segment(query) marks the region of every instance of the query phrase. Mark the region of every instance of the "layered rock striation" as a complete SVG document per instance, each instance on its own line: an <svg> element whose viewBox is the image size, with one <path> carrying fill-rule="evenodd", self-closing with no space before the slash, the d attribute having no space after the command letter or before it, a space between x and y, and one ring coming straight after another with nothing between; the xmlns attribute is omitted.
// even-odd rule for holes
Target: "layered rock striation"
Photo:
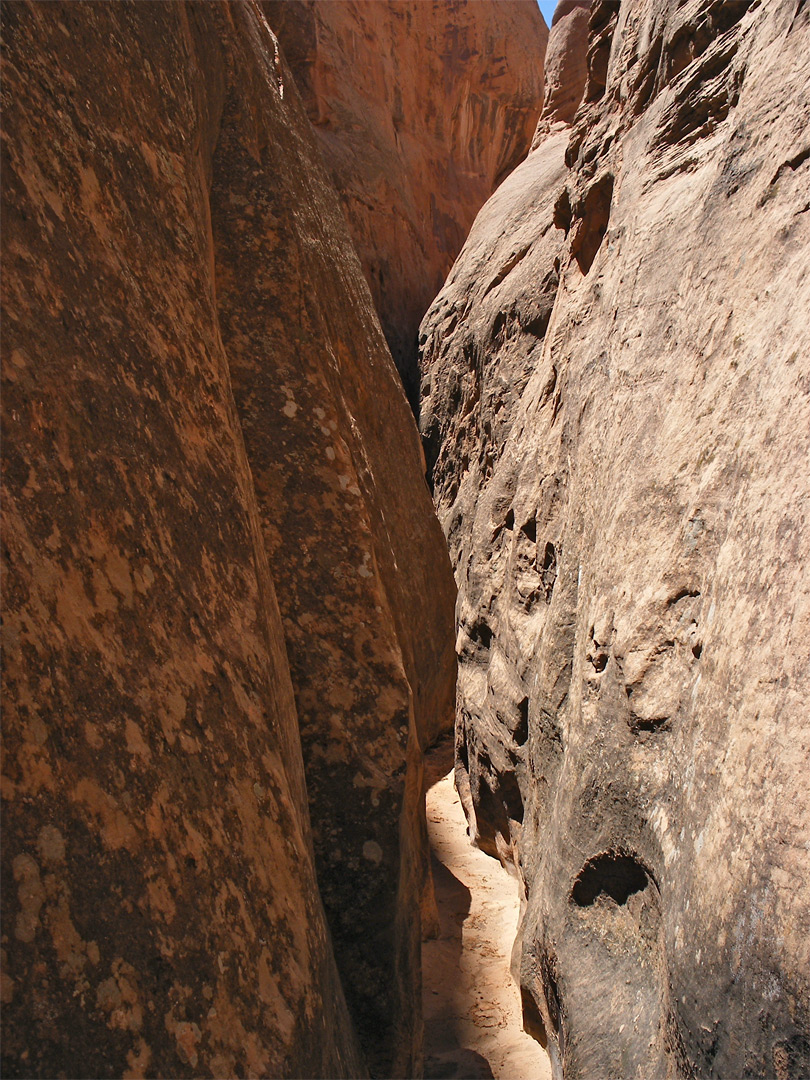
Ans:
<svg viewBox="0 0 810 1080"><path fill-rule="evenodd" d="M441 293L422 324L422 423L434 492L459 586L457 780L476 842L517 867L526 895L516 951L527 1023L549 1047L558 1076L803 1076L810 1068L808 743L808 485L810 242L810 11L805 3L644 2L636 4L591 4L582 101L572 123L547 114L534 150L484 207ZM558 55L556 67L576 70L579 60Z"/></svg>
<svg viewBox="0 0 810 1080"><path fill-rule="evenodd" d="M529 147L543 96L543 59L548 33L535 0L496 0L487 3L448 0L264 0L263 7L292 67L325 160L340 193L347 220L390 347L412 405L418 405L419 383L416 362L418 324L445 278L480 207L505 176L523 159Z"/></svg>
<svg viewBox="0 0 810 1080"><path fill-rule="evenodd" d="M424 482L419 440L334 192L276 40L257 4L10 4L3 4L3 414L4 448L3 1075L318 1076L417 1075L421 1040L418 1008L419 902L424 885L422 747L450 722L453 690L452 575Z"/></svg>

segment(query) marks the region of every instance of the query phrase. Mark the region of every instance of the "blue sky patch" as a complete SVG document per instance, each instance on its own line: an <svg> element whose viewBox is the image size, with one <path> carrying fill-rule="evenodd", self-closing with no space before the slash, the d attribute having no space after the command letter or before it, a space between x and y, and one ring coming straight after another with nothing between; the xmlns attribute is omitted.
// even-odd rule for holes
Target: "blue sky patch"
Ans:
<svg viewBox="0 0 810 1080"><path fill-rule="evenodd" d="M547 25L550 27L554 10L556 6L557 0L538 0L538 5L545 19Z"/></svg>

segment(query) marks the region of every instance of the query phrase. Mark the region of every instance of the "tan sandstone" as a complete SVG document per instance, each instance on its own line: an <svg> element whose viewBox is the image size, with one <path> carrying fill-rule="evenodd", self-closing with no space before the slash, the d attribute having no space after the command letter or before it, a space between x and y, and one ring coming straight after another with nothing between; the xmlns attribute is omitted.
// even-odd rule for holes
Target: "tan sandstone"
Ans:
<svg viewBox="0 0 810 1080"><path fill-rule="evenodd" d="M587 41L591 0L560 0L555 9L544 61L544 98L542 111L532 144L532 150L559 123L567 124L571 122L582 99L587 77Z"/></svg>
<svg viewBox="0 0 810 1080"><path fill-rule="evenodd" d="M422 418L435 492L459 585L457 783L479 845L519 868L526 899L518 946L526 1023L549 1047L558 1077L803 1076L810 1070L808 728L810 610L808 533L810 236L810 9L795 0L758 4L642 1L591 4L584 101L571 126L552 129L481 211L461 255L424 323Z"/></svg>

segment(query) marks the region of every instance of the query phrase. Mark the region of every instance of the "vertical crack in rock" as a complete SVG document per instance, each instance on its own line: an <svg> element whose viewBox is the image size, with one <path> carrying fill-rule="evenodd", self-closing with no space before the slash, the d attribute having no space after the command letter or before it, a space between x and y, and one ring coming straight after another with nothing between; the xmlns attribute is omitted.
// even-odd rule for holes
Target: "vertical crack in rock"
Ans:
<svg viewBox="0 0 810 1080"><path fill-rule="evenodd" d="M236 56L235 91L226 104L214 162L211 203L220 323L259 504L263 533L280 606L298 711L319 883L351 1012L373 1075L409 1076L419 1069L420 1019L418 1004L421 891L425 863L420 751L450 717L453 679L450 629L453 591L440 534L424 489L416 431L392 368L331 184L323 171L290 79L277 124L259 124L243 104L262 95L261 73Z"/></svg>
<svg viewBox="0 0 810 1080"><path fill-rule="evenodd" d="M263 0L262 6L287 55L325 161L339 191L347 222L391 351L414 411L419 406L419 377L416 361L418 325L459 251L480 206L527 154L542 99L546 27L536 4L510 0L493 3L436 4L413 0L365 0L360 4L338 0Z"/></svg>

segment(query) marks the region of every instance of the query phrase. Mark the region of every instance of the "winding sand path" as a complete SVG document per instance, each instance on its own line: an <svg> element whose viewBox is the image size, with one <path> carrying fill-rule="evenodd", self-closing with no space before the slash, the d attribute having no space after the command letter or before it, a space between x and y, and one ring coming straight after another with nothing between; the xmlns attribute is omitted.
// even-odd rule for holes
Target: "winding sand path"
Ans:
<svg viewBox="0 0 810 1080"><path fill-rule="evenodd" d="M549 1058L536 1041L522 1031L519 990L510 976L510 957L519 914L518 884L497 862L469 844L465 820L452 778L452 745L443 744L427 757L427 814L435 888L441 930L438 939L425 941L422 950L425 1033L425 1077L429 1080L487 1080L551 1080Z"/></svg>

